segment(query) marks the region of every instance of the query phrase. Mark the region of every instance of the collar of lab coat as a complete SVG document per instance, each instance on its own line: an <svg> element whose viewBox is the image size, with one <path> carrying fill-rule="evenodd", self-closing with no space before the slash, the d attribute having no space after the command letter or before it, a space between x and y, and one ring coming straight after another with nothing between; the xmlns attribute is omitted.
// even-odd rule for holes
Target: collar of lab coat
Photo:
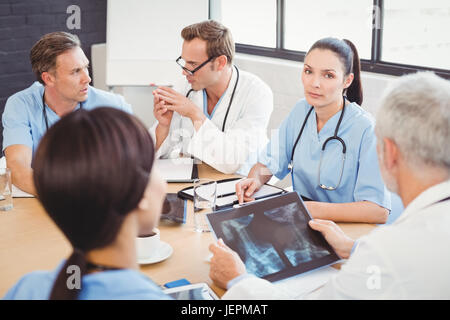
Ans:
<svg viewBox="0 0 450 320"><path fill-rule="evenodd" d="M225 111L228 106L229 102L231 98L231 94L235 85L237 78L236 66L232 65L232 73L231 78L227 87L215 108L214 109L213 115L211 118L212 120L217 113L219 108L221 109L225 108ZM197 91L192 92L190 98L200 109L204 110L203 91L206 89L202 89ZM191 88L190 84L185 90L186 94ZM236 88L237 92L239 88ZM218 113L221 114L221 112Z"/></svg>
<svg viewBox="0 0 450 320"><path fill-rule="evenodd" d="M420 194L408 205L400 216L393 224L401 223L411 217L425 209L430 206L450 196L450 179L443 182L428 188Z"/></svg>

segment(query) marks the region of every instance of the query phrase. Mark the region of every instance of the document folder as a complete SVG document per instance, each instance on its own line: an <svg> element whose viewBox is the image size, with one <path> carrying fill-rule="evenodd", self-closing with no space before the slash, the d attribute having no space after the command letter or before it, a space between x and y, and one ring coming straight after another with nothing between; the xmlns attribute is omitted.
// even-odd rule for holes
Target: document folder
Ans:
<svg viewBox="0 0 450 320"><path fill-rule="evenodd" d="M235 184L242 178L231 178L217 181L217 190L216 209L218 210L230 207L238 203L238 199L235 190ZM287 192L283 189L272 185L266 184L261 187L261 189L253 195L256 201L257 200L281 194ZM178 191L178 196L183 199L193 200L193 187L191 186Z"/></svg>

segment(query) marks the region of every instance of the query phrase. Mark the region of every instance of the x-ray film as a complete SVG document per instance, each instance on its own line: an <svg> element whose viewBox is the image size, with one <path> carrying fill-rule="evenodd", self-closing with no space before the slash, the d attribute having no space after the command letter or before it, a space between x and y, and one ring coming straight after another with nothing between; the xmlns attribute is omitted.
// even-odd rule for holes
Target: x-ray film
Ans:
<svg viewBox="0 0 450 320"><path fill-rule="evenodd" d="M248 272L270 281L276 281L332 264L341 260L319 231L315 231L309 227L308 222L311 218L301 199L295 191L266 200L247 204L240 207L216 212L206 215L216 237L221 238L231 248L239 254L245 265Z"/></svg>

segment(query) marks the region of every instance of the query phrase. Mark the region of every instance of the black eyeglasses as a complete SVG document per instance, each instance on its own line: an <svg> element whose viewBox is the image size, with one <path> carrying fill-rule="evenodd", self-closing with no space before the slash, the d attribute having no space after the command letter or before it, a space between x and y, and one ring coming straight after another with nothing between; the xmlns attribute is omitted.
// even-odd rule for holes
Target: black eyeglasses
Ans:
<svg viewBox="0 0 450 320"><path fill-rule="evenodd" d="M176 63L184 70L190 75L192 75L201 68L209 62L215 58L216 57L211 57L207 60L199 65L199 66L192 70L190 70L185 67L186 63L186 62L181 56L176 59Z"/></svg>

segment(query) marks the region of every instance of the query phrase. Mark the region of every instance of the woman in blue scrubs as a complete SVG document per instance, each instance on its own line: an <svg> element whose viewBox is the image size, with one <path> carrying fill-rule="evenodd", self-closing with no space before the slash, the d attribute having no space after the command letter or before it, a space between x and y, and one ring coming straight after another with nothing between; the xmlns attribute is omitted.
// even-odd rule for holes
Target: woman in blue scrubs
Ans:
<svg viewBox="0 0 450 320"><path fill-rule="evenodd" d="M350 41L331 38L326 38L316 42L306 55L302 72L305 99L299 100L259 157L259 162L252 167L247 179L242 180L235 186L240 203L253 200L252 195L274 175L280 180L292 172L293 189L306 200L305 205L314 218L354 222L384 223L388 216L391 204L390 195L383 182L378 165L374 129L375 121L371 115L360 107L363 97L360 76L360 62L356 48Z"/></svg>
<svg viewBox="0 0 450 320"><path fill-rule="evenodd" d="M51 271L37 271L25 275L9 290L3 299L34 300L76 300L171 299L156 284L139 271L136 253L136 237L150 233L158 223L165 196L166 186L157 171L153 170L154 144L147 129L138 119L126 112L113 108L100 107L92 110L81 109L70 113L49 128L39 144L34 162L33 178L39 200L48 214L69 241L73 252Z"/></svg>

